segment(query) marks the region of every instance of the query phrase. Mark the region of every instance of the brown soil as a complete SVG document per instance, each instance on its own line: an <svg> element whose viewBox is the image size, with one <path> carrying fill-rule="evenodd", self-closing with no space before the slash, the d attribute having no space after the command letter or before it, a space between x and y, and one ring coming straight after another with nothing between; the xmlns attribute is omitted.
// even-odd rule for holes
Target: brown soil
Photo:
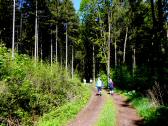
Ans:
<svg viewBox="0 0 168 126"><path fill-rule="evenodd" d="M99 115L104 103L105 103L105 97L103 95L101 96L96 95L97 92L96 89L93 89L92 97L91 98L88 104L77 116L75 120L71 122L68 126L93 126L96 122L99 116Z"/></svg>
<svg viewBox="0 0 168 126"><path fill-rule="evenodd" d="M116 105L117 111L117 126L141 126L143 125L143 121L142 118L139 117L136 111L129 103L130 102L127 102L125 98L120 95L116 94L115 94L112 96L114 101Z"/></svg>
<svg viewBox="0 0 168 126"><path fill-rule="evenodd" d="M88 104L77 116L75 120L71 121L68 125L69 126L93 126L95 125L97 121L104 104L107 99L106 94L104 94L108 92L103 92L103 95L101 96L96 95L97 91L94 88L92 96ZM117 126L142 126L143 123L142 118L140 118L137 114L135 109L127 102L125 98L117 94L113 94L115 95L111 96L116 106L117 112Z"/></svg>

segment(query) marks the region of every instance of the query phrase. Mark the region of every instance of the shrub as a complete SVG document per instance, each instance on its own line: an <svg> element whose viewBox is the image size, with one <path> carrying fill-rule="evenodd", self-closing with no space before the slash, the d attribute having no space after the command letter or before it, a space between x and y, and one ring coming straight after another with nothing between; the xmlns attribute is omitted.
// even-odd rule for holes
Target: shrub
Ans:
<svg viewBox="0 0 168 126"><path fill-rule="evenodd" d="M116 68L114 73L113 76L114 79L113 79L117 86L118 87L121 89L127 90L125 89L131 89L133 80L131 73L127 67L125 66L121 66Z"/></svg>
<svg viewBox="0 0 168 126"><path fill-rule="evenodd" d="M101 71L100 73L100 77L104 84L104 87L107 88L108 86L108 82L107 73L106 75L104 71Z"/></svg>
<svg viewBox="0 0 168 126"><path fill-rule="evenodd" d="M4 46L0 46L0 85L0 124L5 124L5 125L9 124L9 121L15 125L32 125L38 119L37 117L41 116L46 113L59 106L61 106L66 103L75 100L78 95L80 96L80 89L82 88L81 84L78 79L70 80L68 74L65 69L61 69L60 64L55 64L51 65L46 63L35 63L32 59L25 55L21 55L15 54L15 58L16 59L12 60L10 51L8 51Z"/></svg>

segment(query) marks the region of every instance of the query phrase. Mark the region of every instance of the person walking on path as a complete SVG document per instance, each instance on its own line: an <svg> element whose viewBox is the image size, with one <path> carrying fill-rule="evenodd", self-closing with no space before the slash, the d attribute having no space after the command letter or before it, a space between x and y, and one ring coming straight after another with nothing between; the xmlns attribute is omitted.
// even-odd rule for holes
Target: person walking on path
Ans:
<svg viewBox="0 0 168 126"><path fill-rule="evenodd" d="M109 86L110 94L113 95L114 91L114 84L112 80L113 79L109 79L108 88Z"/></svg>
<svg viewBox="0 0 168 126"><path fill-rule="evenodd" d="M100 78L99 76L98 79L96 83L96 86L98 91L98 95L102 96L100 95L102 95L101 90L102 92L103 83L101 79Z"/></svg>

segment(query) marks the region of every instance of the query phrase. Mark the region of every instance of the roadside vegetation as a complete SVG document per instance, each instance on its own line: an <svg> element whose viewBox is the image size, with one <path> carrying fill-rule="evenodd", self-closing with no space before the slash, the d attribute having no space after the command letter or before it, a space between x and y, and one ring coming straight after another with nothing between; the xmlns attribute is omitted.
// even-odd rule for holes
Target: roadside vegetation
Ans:
<svg viewBox="0 0 168 126"><path fill-rule="evenodd" d="M137 93L134 91L128 91L126 92L125 90L124 94L128 99L127 98L128 102L130 102L137 111L140 116L143 117L144 121L144 125L147 126L159 126L157 125L163 126L168 125L167 120L168 116L167 114L168 110L168 106L162 105L159 104L154 101L148 97L141 96Z"/></svg>
<svg viewBox="0 0 168 126"><path fill-rule="evenodd" d="M69 102L64 105L59 107L60 108L55 109L41 117L39 121L36 125L39 126L62 126L67 124L71 119L75 118L78 112L80 112L81 109L85 106L88 101L89 98L91 94L90 89L87 89L90 87L85 87L82 89L81 87L80 92L83 94L79 94L81 95L77 98L77 100L70 102Z"/></svg>
<svg viewBox="0 0 168 126"><path fill-rule="evenodd" d="M101 75L103 82L106 89L108 85L108 79L112 78L115 84L120 90L126 90L131 97L131 101L139 111L140 115L143 116L147 125L155 125L164 126L167 124L168 88L168 13L168 0L81 0L80 7L77 14L72 0L0 0L0 43L3 42L7 48L0 46L0 124L9 125L31 125L38 124L39 117L43 122L43 115L51 112L70 102L81 98L85 88L77 78L72 74L77 70L81 80L85 77L87 83ZM75 77L72 81L67 67L71 68L71 75ZM12 54L7 49L12 48ZM41 61L35 63L33 59ZM22 55L14 54L15 51ZM46 61L51 63L43 63L45 61Z"/></svg>
<svg viewBox="0 0 168 126"><path fill-rule="evenodd" d="M113 69L112 75L111 75L113 79L115 84L114 84L117 89L115 91L119 93L123 94L127 97L127 101L132 104L134 108L136 108L137 111L140 116L143 117L145 125L148 126L163 126L168 125L167 120L168 116L167 111L168 113L167 99L166 101L167 88L163 86L156 82L153 82L154 81L152 79L151 81L149 76L150 76L147 71L147 68L143 67L141 67L141 69L136 68L133 74L132 72L127 66L123 65L123 66ZM153 85L152 82L155 83Z"/></svg>
<svg viewBox="0 0 168 126"><path fill-rule="evenodd" d="M74 116L87 101L89 97L88 88L83 85L76 77L72 80L64 68L63 70L58 64L52 64L52 67L50 64L38 62L36 63L26 55L20 55L16 54L14 59L11 58L11 52L7 50L7 48L0 44L0 125L31 125L38 124L39 116L42 121L43 115L45 115L43 119L47 118L47 112L50 118L53 112L55 116L63 116L58 118L60 121L54 120L52 121L59 122L64 123L64 119L67 121L69 115Z"/></svg>

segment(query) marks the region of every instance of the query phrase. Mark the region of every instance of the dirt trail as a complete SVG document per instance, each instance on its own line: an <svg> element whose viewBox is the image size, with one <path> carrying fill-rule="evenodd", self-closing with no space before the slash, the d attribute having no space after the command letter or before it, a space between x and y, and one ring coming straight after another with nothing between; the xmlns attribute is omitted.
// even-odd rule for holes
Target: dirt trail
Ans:
<svg viewBox="0 0 168 126"><path fill-rule="evenodd" d="M97 121L104 104L105 104L106 100L111 100L107 98L107 94L106 90L105 93L103 90L103 94L104 95L100 96L95 95L97 91L95 90L97 89L93 89L93 92L90 100L87 106L77 115L76 119L69 123L68 126L93 126L96 124L96 120ZM142 120L137 114L135 109L131 107L131 106L127 101L126 103L126 99L120 95L116 94L110 97L112 98L116 106L117 112L117 126L142 126L143 122Z"/></svg>
<svg viewBox="0 0 168 126"><path fill-rule="evenodd" d="M140 118L137 114L136 110L127 102L125 98L120 95L116 94L115 94L112 96L114 101L116 105L117 111L117 126L142 126L143 124L142 118Z"/></svg>
<svg viewBox="0 0 168 126"><path fill-rule="evenodd" d="M92 97L91 98L88 104L77 116L75 120L71 122L68 126L93 126L96 122L98 118L103 106L105 102L105 98L102 94L102 96L97 96L96 93L97 93L96 89L93 89Z"/></svg>

